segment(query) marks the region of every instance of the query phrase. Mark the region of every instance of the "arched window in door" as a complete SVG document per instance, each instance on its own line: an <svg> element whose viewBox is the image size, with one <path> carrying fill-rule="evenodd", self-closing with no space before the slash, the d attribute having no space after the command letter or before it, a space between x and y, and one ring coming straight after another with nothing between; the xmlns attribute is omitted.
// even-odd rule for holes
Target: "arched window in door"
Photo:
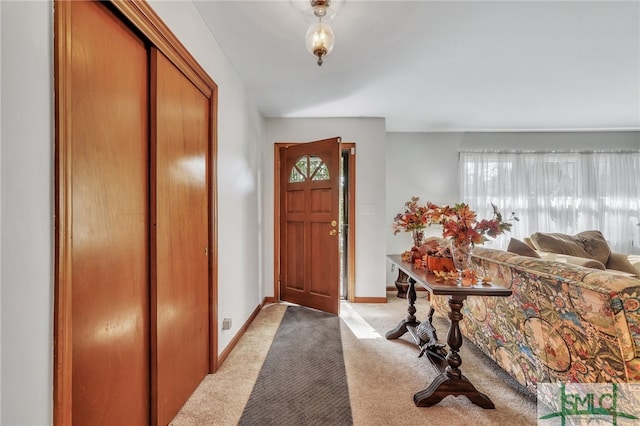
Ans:
<svg viewBox="0 0 640 426"><path fill-rule="evenodd" d="M315 181L326 180L330 179L329 171L325 163L320 157L313 155L306 155L301 157L297 160L292 168L289 179L289 183L303 182L309 179Z"/></svg>

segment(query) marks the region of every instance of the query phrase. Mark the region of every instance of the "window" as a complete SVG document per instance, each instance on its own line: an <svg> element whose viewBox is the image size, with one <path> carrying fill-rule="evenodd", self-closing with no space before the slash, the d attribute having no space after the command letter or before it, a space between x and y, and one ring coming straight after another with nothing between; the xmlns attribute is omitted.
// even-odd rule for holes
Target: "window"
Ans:
<svg viewBox="0 0 640 426"><path fill-rule="evenodd" d="M497 239L496 244L505 247L510 237L523 238L536 231L574 234L587 229L598 229L604 234L613 250L628 253L640 252L640 152L573 152L461 152L460 157L460 182L462 199L477 210L479 217L488 217L491 213L491 203L496 204L503 213L514 211L520 219L513 227L512 232Z"/></svg>
<svg viewBox="0 0 640 426"><path fill-rule="evenodd" d="M306 155L299 158L295 163L291 171L289 179L289 183L303 182L308 179L315 181L324 180L328 180L330 179L328 167L320 157Z"/></svg>

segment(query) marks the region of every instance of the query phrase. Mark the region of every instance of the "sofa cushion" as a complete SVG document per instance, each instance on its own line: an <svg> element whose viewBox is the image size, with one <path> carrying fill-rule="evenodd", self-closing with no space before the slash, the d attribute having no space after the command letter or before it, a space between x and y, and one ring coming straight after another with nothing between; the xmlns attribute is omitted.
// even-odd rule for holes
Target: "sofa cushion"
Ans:
<svg viewBox="0 0 640 426"><path fill-rule="evenodd" d="M640 255L627 254L612 252L607 263L607 270L616 270L640 276Z"/></svg>
<svg viewBox="0 0 640 426"><path fill-rule="evenodd" d="M540 257L537 252L525 243L519 240L511 237L506 251L523 256L538 258Z"/></svg>
<svg viewBox="0 0 640 426"><path fill-rule="evenodd" d="M586 258L594 259L604 264L606 264L611 252L609 247L601 232L596 230L584 231L573 236L560 233L547 233L537 232L531 235L531 240L537 250L547 252Z"/></svg>
<svg viewBox="0 0 640 426"><path fill-rule="evenodd" d="M564 254L561 254L549 252L539 252L539 257L543 260L545 260L575 265L593 269L604 270L606 269L605 265L601 262L597 260L586 257L581 257Z"/></svg>

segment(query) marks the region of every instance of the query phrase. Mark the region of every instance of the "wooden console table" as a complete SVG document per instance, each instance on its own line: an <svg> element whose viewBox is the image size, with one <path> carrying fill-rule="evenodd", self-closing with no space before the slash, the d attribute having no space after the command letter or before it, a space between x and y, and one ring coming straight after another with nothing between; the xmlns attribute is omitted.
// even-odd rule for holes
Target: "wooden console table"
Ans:
<svg viewBox="0 0 640 426"><path fill-rule="evenodd" d="M459 367L463 362L458 352L463 342L459 324L463 317L461 310L465 299L469 296L491 296L506 297L511 295L512 290L490 283L480 282L467 286L451 280L441 282L433 273L420 269L414 269L413 264L403 261L400 255L388 255L387 258L408 276L409 287L407 292L408 306L408 316L393 329L386 333L386 339L397 339L408 331L421 349L420 357L425 353L439 374L428 387L414 394L415 406L426 407L436 404L448 395L465 396L471 401L482 408L495 408L493 402L484 394L478 391L462 373ZM415 316L416 284L417 282L432 294L449 296L450 311L448 316L451 321L447 336L448 352L437 340L436 331L432 324L434 310L431 306L428 316L428 323L418 321Z"/></svg>

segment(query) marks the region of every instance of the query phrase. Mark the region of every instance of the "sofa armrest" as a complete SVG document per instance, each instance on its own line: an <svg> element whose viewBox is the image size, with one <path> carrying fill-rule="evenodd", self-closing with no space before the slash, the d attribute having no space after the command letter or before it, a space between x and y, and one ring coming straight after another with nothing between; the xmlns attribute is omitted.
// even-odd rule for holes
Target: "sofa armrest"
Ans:
<svg viewBox="0 0 640 426"><path fill-rule="evenodd" d="M606 265L607 269L611 269L626 272L637 275L640 275L640 255L632 255L614 252L613 251L610 255Z"/></svg>
<svg viewBox="0 0 640 426"><path fill-rule="evenodd" d="M604 270L606 269L605 265L601 262L597 260L593 259L574 256L564 254L560 254L538 251L539 257L543 260L567 263L575 265L595 269Z"/></svg>

